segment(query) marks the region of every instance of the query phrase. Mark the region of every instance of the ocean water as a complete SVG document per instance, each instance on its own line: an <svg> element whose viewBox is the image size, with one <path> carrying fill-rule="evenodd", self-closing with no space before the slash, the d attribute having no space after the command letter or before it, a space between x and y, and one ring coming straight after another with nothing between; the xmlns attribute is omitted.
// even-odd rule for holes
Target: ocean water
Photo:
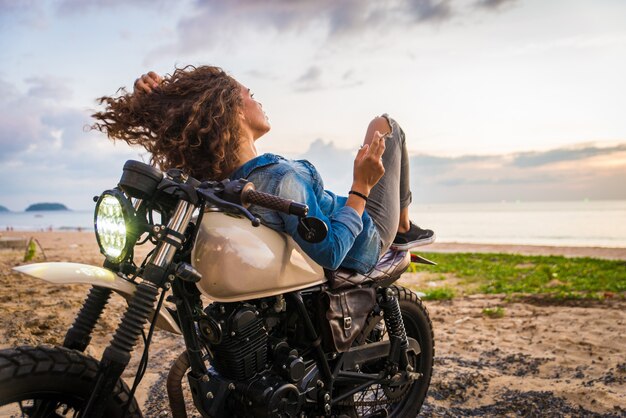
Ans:
<svg viewBox="0 0 626 418"><path fill-rule="evenodd" d="M8 228L12 228L17 231L32 231L55 230L93 230L93 210L87 211L47 211L25 212L0 212L0 233Z"/></svg>
<svg viewBox="0 0 626 418"><path fill-rule="evenodd" d="M508 202L481 204L450 204L412 205L410 209L411 218L421 227L433 229L437 233L438 242L448 242L574 246L626 247L626 200L614 200L612 201L545 202Z"/></svg>
<svg viewBox="0 0 626 418"><path fill-rule="evenodd" d="M448 242L574 246L626 247L626 200L607 201L549 202L512 202L469 204L415 204L410 207L411 219L422 227L433 229L437 235L437 242ZM78 211L58 212L46 212L0 213L0 232L10 227L16 230L30 231L35 230L93 230L93 211Z"/></svg>

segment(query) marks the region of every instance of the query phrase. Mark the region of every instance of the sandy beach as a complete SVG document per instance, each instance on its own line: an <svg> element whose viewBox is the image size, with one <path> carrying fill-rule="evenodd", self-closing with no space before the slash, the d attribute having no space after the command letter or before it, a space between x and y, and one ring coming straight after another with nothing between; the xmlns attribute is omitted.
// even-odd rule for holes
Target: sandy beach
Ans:
<svg viewBox="0 0 626 418"><path fill-rule="evenodd" d="M436 362L429 395L422 416L592 416L617 417L626 415L626 302L618 299L556 305L539 301L508 302L501 295L473 295L452 300L425 302L433 321L436 343ZM11 272L10 268L23 262L24 250L0 249L0 348L24 344L59 344L89 289L77 285L59 289ZM137 397L147 417L168 416L165 380L170 364L183 349L182 338L158 330L154 337L148 371L140 386ZM102 261L92 232L2 232L1 237L35 238L42 248L48 261L68 261L99 265ZM427 252L493 252L564 255L570 257L590 257L626 260L626 248L603 248L516 246L445 243L428 246ZM108 342L123 311L126 302L115 296L107 309L87 353L98 358ZM506 314L501 318L488 318L481 313L485 307L505 307ZM140 353L141 343L123 377L131 383ZM405 283L419 281L420 272L402 276ZM43 252L38 249L34 262L43 261ZM189 416L198 416L188 409Z"/></svg>

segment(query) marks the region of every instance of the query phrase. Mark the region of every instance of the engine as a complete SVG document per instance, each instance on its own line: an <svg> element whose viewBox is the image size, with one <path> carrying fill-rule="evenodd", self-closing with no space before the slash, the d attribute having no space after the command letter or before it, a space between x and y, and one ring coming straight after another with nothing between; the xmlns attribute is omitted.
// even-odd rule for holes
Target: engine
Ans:
<svg viewBox="0 0 626 418"><path fill-rule="evenodd" d="M198 322L200 335L208 345L212 356L208 380L198 384L203 392L211 392L203 402L211 403L212 416L234 416L234 410L237 416L297 416L304 399L305 390L301 390L305 375L312 376L317 375L316 368L312 361L308 370L298 352L287 344L286 340L269 334L266 320L255 305L243 303L225 304L213 303L205 311L208 316Z"/></svg>
<svg viewBox="0 0 626 418"><path fill-rule="evenodd" d="M231 312L225 305L210 306L219 312L208 312L210 318L218 318L218 322L208 325L212 331L213 338L207 338L213 353L213 366L218 373L225 378L237 381L247 380L266 368L268 353L268 333L254 306L238 304ZM205 324L201 323L201 331Z"/></svg>

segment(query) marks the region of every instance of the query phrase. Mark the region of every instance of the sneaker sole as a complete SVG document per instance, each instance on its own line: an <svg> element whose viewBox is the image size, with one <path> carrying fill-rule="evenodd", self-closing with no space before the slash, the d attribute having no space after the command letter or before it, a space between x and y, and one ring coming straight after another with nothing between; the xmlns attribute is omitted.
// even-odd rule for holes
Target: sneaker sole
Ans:
<svg viewBox="0 0 626 418"><path fill-rule="evenodd" d="M431 244L435 241L436 237L433 233L433 236L428 238L403 244L391 244L390 248L394 250L398 250L402 251L421 246L423 246Z"/></svg>

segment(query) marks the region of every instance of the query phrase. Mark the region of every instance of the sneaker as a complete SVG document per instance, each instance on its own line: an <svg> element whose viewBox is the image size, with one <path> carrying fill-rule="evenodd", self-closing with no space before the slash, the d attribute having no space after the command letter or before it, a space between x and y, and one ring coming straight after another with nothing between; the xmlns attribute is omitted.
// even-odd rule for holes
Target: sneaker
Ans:
<svg viewBox="0 0 626 418"><path fill-rule="evenodd" d="M435 235L433 231L428 229L423 229L410 222L410 228L407 232L403 233L398 232L391 246L391 249L396 250L408 250L415 247L430 244L435 241Z"/></svg>

